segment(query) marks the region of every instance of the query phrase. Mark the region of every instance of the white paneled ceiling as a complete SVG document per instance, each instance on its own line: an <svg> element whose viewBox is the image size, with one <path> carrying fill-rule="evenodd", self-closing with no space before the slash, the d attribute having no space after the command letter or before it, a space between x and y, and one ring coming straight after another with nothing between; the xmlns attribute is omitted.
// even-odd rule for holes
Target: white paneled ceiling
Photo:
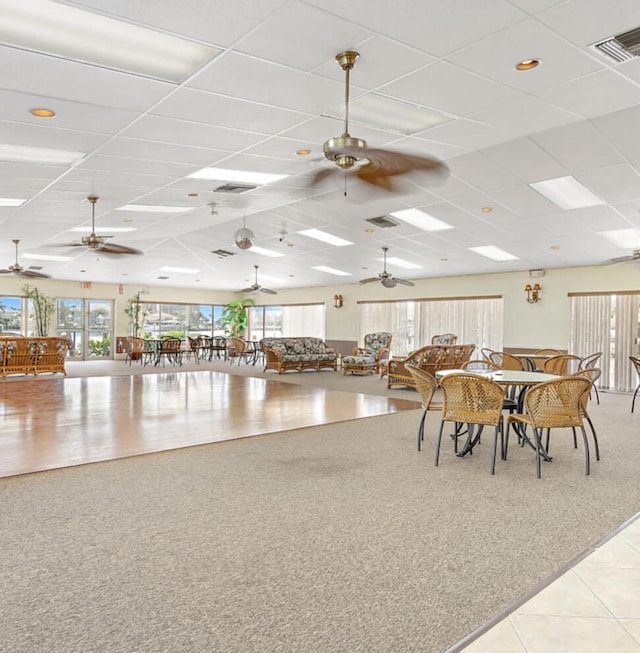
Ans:
<svg viewBox="0 0 640 653"><path fill-rule="evenodd" d="M354 282L380 268L381 250L420 266L419 270L390 270L412 278L598 264L632 251L618 248L599 232L640 227L640 58L617 65L592 49L593 43L640 26L640 5L634 0L495 0L491 2L436 0L269 0L132 2L128 0L21 0L21 6L68 5L85 12L90 21L94 13L208 46L212 56L177 84L81 62L90 58L91 43L83 55L51 55L11 46L3 23L0 38L0 197L25 200L20 207L0 207L0 268L13 264L13 238L21 239L21 254L70 256L69 261L23 260L58 279L239 290L258 264L273 289ZM334 55L349 48L361 53L351 75L351 105L374 96L441 113L445 122L417 133L380 126L379 115L349 125L351 136L366 139L370 147L441 158L450 169L443 182L416 171L399 180L395 194L338 173L312 187L314 173L332 166L323 156L323 142L343 132L344 77ZM588 187L605 204L564 211L532 189L530 183L571 175ZM217 192L221 180L192 179L192 174L208 166L288 176L239 194ZM365 221L407 208L418 208L452 226L447 231L427 232L405 223L384 230ZM90 194L98 195L95 233L144 252L140 255L104 256L83 247L68 247L91 230ZM69 164L30 161L7 146L74 151L80 158ZM270 257L234 246L234 233L245 223L256 234L256 244L282 256ZM492 244L519 258L506 262L493 262L467 249ZM310 227L320 229L354 243L338 248L299 234ZM116 210L131 204L188 208L185 213ZM515 71L516 62L532 57L542 61L533 71ZM322 264L346 271L349 277L335 277L311 268ZM37 118L29 112L36 107L54 110L54 118ZM163 266L199 270L185 274L160 271ZM212 252L220 248L235 254L222 259ZM11 0L0 0L0 9L11 7Z"/></svg>

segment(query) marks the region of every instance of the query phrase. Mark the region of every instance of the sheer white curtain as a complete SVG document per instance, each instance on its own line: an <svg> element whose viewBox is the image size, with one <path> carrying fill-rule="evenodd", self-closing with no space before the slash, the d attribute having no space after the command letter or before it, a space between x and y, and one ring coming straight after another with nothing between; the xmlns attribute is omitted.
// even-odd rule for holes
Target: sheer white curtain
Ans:
<svg viewBox="0 0 640 653"><path fill-rule="evenodd" d="M363 302L358 304L359 310L359 329L358 342L360 347L363 342L365 334L381 331L390 332L393 336L391 350L393 355L407 355L413 346L412 320L409 319L410 308L413 309L412 302Z"/></svg>
<svg viewBox="0 0 640 653"><path fill-rule="evenodd" d="M614 384L616 389L626 391L633 390L636 385L636 377L629 360L629 355L635 355L636 345L636 340L638 333L638 295L626 294L615 296L615 361Z"/></svg>
<svg viewBox="0 0 640 653"><path fill-rule="evenodd" d="M598 295L570 296L570 326L569 353L583 357L596 352L603 351L599 364L602 373L597 386L604 388L610 388L612 329L612 295L608 294Z"/></svg>
<svg viewBox="0 0 640 653"><path fill-rule="evenodd" d="M311 304L309 305L298 305L282 306L282 336L306 336L324 338L325 312L325 308L324 304Z"/></svg>
<svg viewBox="0 0 640 653"><path fill-rule="evenodd" d="M501 351L503 346L503 317L504 306L502 297L483 298L424 300L416 302L416 340L417 346L423 346L430 343L434 335L445 333L452 333L458 336L458 343L475 344L478 351L482 348L488 348Z"/></svg>

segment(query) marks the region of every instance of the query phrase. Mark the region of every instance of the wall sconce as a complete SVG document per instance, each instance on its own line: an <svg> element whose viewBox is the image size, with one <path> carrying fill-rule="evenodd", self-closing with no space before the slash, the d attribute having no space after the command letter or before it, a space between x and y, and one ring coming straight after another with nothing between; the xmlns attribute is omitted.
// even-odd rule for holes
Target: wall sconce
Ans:
<svg viewBox="0 0 640 653"><path fill-rule="evenodd" d="M533 287L529 284L525 285L525 290L527 294L527 303L537 303L541 298L540 294L541 290L541 286L536 282Z"/></svg>
<svg viewBox="0 0 640 653"><path fill-rule="evenodd" d="M343 297L341 294L337 294L333 296L334 303L334 307L337 308L342 308L343 306Z"/></svg>

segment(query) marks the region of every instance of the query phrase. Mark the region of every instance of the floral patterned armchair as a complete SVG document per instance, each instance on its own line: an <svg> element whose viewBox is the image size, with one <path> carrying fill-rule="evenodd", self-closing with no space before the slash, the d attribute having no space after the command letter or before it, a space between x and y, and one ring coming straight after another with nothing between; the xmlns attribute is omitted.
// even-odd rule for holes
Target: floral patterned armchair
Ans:
<svg viewBox="0 0 640 653"><path fill-rule="evenodd" d="M381 371L381 366L388 360L392 338L392 334L387 332L376 332L364 335L364 347L357 347L352 350L354 355L343 357L342 362L343 371L346 375L347 372L365 374L370 371L377 373Z"/></svg>

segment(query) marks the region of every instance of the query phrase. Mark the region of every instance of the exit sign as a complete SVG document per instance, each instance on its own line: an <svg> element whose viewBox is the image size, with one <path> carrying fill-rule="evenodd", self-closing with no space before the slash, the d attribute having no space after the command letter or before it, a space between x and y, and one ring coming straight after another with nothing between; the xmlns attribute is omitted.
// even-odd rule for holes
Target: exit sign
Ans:
<svg viewBox="0 0 640 653"><path fill-rule="evenodd" d="M91 287L91 282L82 282L82 288L86 289L90 289Z"/></svg>

